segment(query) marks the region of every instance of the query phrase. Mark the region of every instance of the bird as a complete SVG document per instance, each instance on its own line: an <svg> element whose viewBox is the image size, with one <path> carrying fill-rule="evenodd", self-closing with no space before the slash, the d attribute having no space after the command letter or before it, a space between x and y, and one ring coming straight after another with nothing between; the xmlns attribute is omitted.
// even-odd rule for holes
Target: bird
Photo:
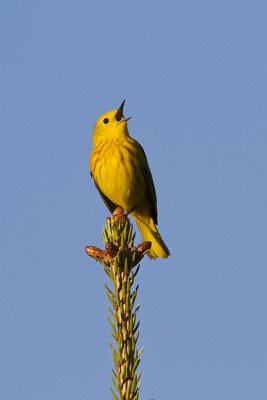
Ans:
<svg viewBox="0 0 267 400"><path fill-rule="evenodd" d="M158 222L157 209L157 200L155 187L150 169L145 152L140 144L130 136L127 124L131 117L125 118L123 113L125 101L124 99L119 108L114 110L108 111L101 115L95 124L92 136L92 149L89 160L90 173L101 197L111 213L118 207L122 208L129 214L131 214L137 225L143 240L151 242L151 247L147 255L152 259L159 257L166 258L170 255L169 249L164 242L156 226Z"/></svg>

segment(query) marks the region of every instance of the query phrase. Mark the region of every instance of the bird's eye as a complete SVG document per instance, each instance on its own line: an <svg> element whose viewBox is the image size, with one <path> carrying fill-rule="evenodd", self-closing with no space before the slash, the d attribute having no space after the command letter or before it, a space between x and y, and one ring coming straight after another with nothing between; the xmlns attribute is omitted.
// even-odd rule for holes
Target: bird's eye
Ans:
<svg viewBox="0 0 267 400"><path fill-rule="evenodd" d="M110 121L109 120L108 118L104 118L103 123L106 124Z"/></svg>

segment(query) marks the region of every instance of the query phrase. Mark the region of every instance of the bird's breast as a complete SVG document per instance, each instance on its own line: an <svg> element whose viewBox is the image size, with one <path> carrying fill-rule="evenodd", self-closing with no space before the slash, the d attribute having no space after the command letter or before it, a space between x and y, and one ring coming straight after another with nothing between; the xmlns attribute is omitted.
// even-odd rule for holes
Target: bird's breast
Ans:
<svg viewBox="0 0 267 400"><path fill-rule="evenodd" d="M122 143L110 144L105 143L101 147L98 146L93 149L90 159L90 169L97 184L101 190L111 201L127 210L134 207L140 200L139 198L142 191L138 177L140 174L138 170L138 165L134 156L134 152L128 148L126 144Z"/></svg>

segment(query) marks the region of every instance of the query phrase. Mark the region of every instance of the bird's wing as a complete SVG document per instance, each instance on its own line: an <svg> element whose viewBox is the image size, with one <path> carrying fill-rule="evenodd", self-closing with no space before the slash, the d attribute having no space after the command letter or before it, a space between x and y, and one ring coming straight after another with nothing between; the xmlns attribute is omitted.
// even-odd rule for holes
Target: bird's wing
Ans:
<svg viewBox="0 0 267 400"><path fill-rule="evenodd" d="M111 213L116 209L117 205L116 205L106 196L104 194L99 187L96 182L94 178L92 172L91 175L93 179L95 185L102 199Z"/></svg>
<svg viewBox="0 0 267 400"><path fill-rule="evenodd" d="M142 163L142 172L145 183L146 184L147 194L150 201L150 205L153 219L155 224L157 224L158 223L157 218L157 200L155 187L152 175L149 166L145 152L142 147L138 142L136 142L142 156L141 165Z"/></svg>

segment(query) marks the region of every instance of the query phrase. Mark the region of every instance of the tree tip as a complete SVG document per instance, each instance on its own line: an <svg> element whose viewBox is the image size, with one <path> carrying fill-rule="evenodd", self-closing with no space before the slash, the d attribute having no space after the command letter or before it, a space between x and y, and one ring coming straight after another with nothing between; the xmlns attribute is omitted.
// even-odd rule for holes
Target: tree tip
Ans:
<svg viewBox="0 0 267 400"><path fill-rule="evenodd" d="M113 212L111 217L108 219L115 220L114 222L119 220L119 221L123 222L123 226L128 220L128 215L122 207L117 207Z"/></svg>

